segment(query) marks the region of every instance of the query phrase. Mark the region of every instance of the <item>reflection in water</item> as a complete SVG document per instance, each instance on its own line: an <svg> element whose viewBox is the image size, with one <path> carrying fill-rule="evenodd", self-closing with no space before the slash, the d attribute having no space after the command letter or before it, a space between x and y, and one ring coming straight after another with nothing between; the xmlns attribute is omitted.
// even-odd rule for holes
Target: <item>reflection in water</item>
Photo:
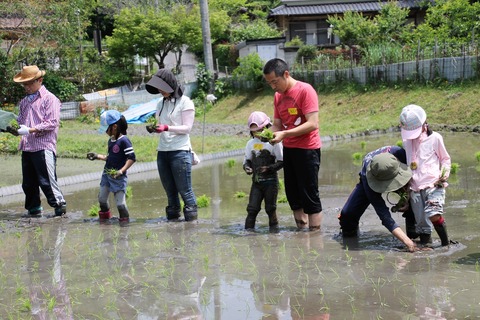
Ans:
<svg viewBox="0 0 480 320"><path fill-rule="evenodd" d="M193 170L194 188L197 195L204 194L211 198L211 206L199 209L199 221L168 223L164 216L166 198L155 172L129 176L133 195L128 201L132 222L124 228L116 224L101 224L88 218L86 212L97 200L97 187L65 195L69 204L76 211L68 213L67 218L32 221L17 220L23 205L17 202L0 207L1 225L0 242L3 248L0 254L0 319L226 319L459 319L480 317L480 270L479 201L480 175L474 154L477 150L477 139L446 135L445 142L452 155L452 161L460 164L460 170L449 186L446 206L451 236L459 245L427 252L409 253L402 251L402 244L384 229L374 211L370 207L361 218L360 237L353 242L344 242L339 233L337 214L357 181L359 166L352 161L352 153L363 151L359 140L328 144L322 152L319 186L325 212L322 231L313 233L296 231L288 204L280 203L278 209L280 228L279 233L269 233L266 213L259 214L258 228L253 232L243 230L247 199L233 197L239 190L248 193L251 183L250 178L242 173L240 156L233 169L225 164L228 159L222 159ZM399 137L393 136L369 137L367 149L394 143ZM403 225L401 214L393 214L394 219Z"/></svg>
<svg viewBox="0 0 480 320"><path fill-rule="evenodd" d="M67 285L62 267L61 254L67 232L64 225L60 224L37 229L33 232L28 232L27 254L29 282L29 292L31 307L31 314L34 319L73 319L73 313L70 298L68 294Z"/></svg>

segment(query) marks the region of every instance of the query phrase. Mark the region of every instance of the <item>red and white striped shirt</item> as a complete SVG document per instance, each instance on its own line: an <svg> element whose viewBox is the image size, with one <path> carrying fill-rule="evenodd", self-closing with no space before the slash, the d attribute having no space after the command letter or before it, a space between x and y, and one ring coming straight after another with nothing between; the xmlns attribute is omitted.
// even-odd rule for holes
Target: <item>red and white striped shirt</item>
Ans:
<svg viewBox="0 0 480 320"><path fill-rule="evenodd" d="M60 115L61 103L59 99L42 85L38 92L38 96L31 103L27 96L20 101L19 108L19 114L17 120L19 125L24 125L31 128L34 128L39 131L21 137L19 148L20 151L34 152L42 150L50 150L56 153L57 136L60 123Z"/></svg>

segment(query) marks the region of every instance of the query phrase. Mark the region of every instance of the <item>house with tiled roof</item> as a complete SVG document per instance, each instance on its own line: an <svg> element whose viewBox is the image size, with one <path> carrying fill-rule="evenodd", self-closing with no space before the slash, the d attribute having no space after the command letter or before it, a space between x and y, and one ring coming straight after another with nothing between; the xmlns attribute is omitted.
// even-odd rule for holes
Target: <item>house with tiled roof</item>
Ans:
<svg viewBox="0 0 480 320"><path fill-rule="evenodd" d="M325 47L333 46L340 43L339 39L331 35L331 26L327 21L329 16L340 15L347 11L358 12L368 16L374 16L381 10L381 6L389 2L387 1L355 0L283 0L279 6L270 10L269 18L275 22L279 29L285 30L286 42L298 36L305 44L314 45ZM409 17L407 22L412 22L416 25L422 22L425 14L424 1L418 0L398 0L397 2L400 7L410 9Z"/></svg>

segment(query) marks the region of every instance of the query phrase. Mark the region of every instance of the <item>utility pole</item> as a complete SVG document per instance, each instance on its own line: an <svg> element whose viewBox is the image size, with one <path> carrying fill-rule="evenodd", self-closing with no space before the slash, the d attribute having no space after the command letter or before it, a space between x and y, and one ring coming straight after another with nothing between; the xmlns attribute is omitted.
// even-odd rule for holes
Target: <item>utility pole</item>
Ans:
<svg viewBox="0 0 480 320"><path fill-rule="evenodd" d="M212 77L210 86L210 90L212 93L214 89L213 80L214 71L213 56L211 41L211 37L209 19L208 0L200 0L200 9L202 30L204 57L206 69Z"/></svg>

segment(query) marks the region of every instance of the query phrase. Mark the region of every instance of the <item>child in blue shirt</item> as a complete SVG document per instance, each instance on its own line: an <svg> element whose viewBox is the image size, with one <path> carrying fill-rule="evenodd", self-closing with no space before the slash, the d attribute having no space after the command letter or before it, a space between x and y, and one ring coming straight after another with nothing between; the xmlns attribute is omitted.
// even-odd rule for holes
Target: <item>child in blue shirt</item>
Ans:
<svg viewBox="0 0 480 320"><path fill-rule="evenodd" d="M100 221L112 218L108 202L109 193L113 192L119 214L119 222L129 222L129 212L126 204L127 170L132 166L136 159L133 147L131 142L126 135L128 126L125 118L121 113L116 110L108 110L101 115L101 126L100 131L106 132L110 137L108 144L108 151L107 155L103 155L90 152L86 155L89 160L101 160L106 161L100 184L100 189L98 197L100 207L99 216ZM116 169L116 173L110 173L112 169Z"/></svg>

